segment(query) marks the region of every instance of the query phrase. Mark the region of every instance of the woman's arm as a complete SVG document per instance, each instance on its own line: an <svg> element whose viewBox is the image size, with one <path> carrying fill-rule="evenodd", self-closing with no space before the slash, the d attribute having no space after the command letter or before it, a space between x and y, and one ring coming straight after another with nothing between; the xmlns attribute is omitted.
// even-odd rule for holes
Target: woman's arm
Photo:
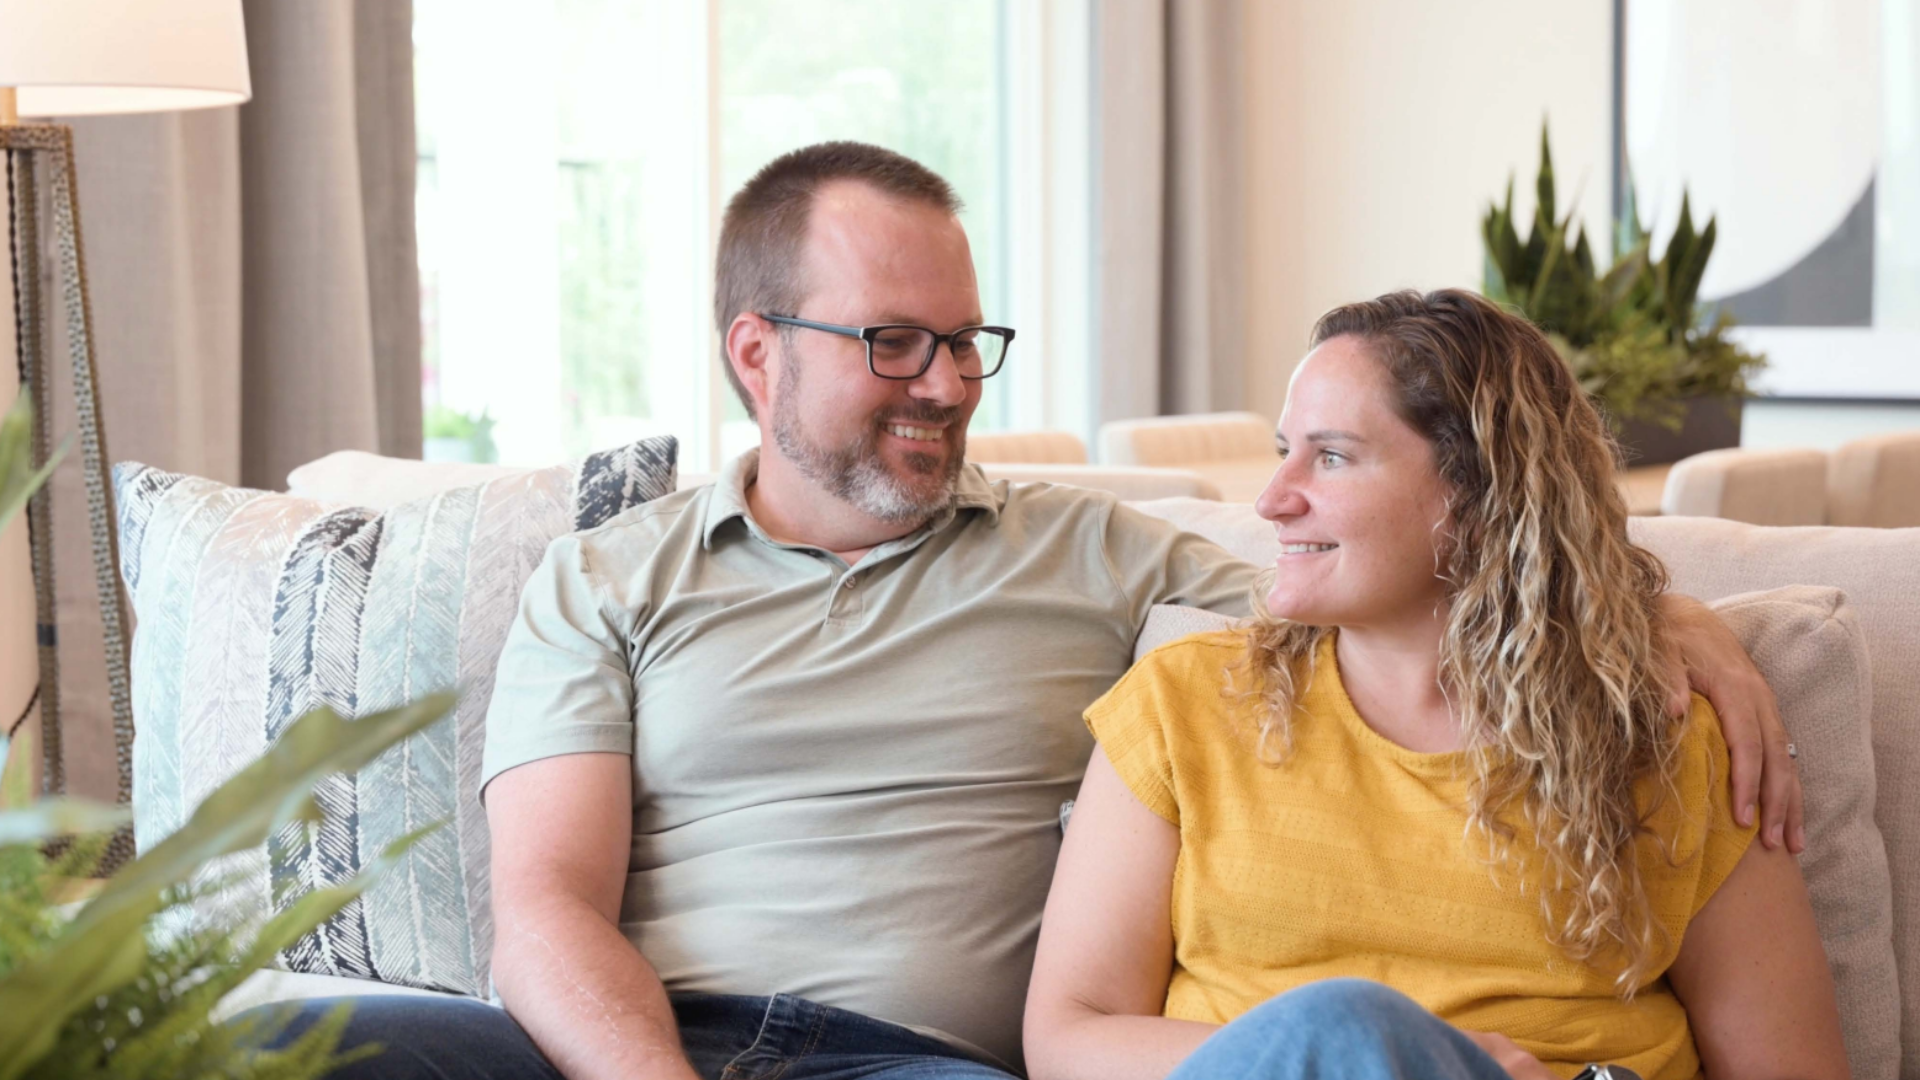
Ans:
<svg viewBox="0 0 1920 1080"><path fill-rule="evenodd" d="M1047 903L1024 1018L1025 1059L1032 1080L1160 1080L1217 1029L1211 1025L1168 1019L1162 1016L1174 956L1170 914L1172 880L1180 844L1178 829L1139 802L1125 786L1101 749L1095 750L1072 814Z"/></svg>
<svg viewBox="0 0 1920 1080"><path fill-rule="evenodd" d="M1849 1076L1833 983L1796 860L1785 851L1753 843L1728 877L1686 929L1681 950L1667 977L1685 1007L1708 1078L1823 1080Z"/></svg>

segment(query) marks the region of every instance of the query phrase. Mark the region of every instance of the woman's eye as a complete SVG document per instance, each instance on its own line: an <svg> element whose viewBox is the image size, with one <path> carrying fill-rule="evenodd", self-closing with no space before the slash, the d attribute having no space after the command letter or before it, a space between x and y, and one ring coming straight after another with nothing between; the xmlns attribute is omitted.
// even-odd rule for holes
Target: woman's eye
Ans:
<svg viewBox="0 0 1920 1080"><path fill-rule="evenodd" d="M1331 451L1322 451L1319 456L1322 465L1329 468L1336 467L1342 462L1339 455Z"/></svg>

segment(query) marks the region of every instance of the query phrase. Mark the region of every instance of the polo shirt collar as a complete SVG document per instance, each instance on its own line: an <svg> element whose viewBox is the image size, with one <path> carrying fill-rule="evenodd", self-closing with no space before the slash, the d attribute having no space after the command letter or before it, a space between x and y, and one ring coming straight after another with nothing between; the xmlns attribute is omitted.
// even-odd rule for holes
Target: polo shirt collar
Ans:
<svg viewBox="0 0 1920 1080"><path fill-rule="evenodd" d="M757 478L759 451L757 447L727 462L716 479L709 497L702 527L703 546L711 551L716 532L729 521L739 518L751 523L746 496L747 487ZM951 524L961 510L976 510L986 514L989 525L997 523L1005 502L1006 487L991 484L977 465L966 464L956 480L954 502L928 522L926 528L929 533L937 533Z"/></svg>

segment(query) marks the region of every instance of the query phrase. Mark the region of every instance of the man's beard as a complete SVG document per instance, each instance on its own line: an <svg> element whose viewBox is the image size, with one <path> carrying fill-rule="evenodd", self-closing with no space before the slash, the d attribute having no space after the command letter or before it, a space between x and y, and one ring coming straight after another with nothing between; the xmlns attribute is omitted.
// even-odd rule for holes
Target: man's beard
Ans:
<svg viewBox="0 0 1920 1080"><path fill-rule="evenodd" d="M889 469L878 446L885 424L940 425L951 432L961 417L961 409L916 401L877 412L867 430L839 447L823 446L807 438L797 410L798 365L790 355L780 378L780 398L774 414L773 437L781 453L802 475L874 519L899 525L925 521L953 504L957 478L964 463L964 432L959 432L949 456L911 452L903 456L908 469L924 478L938 476L935 485L910 484Z"/></svg>

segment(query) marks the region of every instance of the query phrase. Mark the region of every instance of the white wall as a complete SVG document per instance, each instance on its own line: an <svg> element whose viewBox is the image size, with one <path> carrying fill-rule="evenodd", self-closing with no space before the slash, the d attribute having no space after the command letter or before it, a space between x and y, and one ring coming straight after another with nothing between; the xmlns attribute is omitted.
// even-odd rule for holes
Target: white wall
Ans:
<svg viewBox="0 0 1920 1080"><path fill-rule="evenodd" d="M1248 407L1276 417L1313 320L1329 307L1399 288L1478 287L1481 279L1480 216L1516 174L1516 213L1529 216L1542 117L1550 119L1562 214L1578 188L1583 217L1603 253L1610 195L1611 4L1605 0L1459 0L1441 5L1399 0L1255 0L1248 4L1249 236Z"/></svg>
<svg viewBox="0 0 1920 1080"><path fill-rule="evenodd" d="M1510 172L1516 176L1515 214L1531 219L1540 120L1550 119L1562 214L1575 192L1597 252L1606 252L1610 197L1612 6L1609 0L1459 0L1444 5L1403 0L1248 0L1248 89L1248 407L1275 417L1285 401L1285 386L1316 316L1332 306L1404 287L1480 286L1482 262L1479 221L1489 201L1502 194ZM1920 405L1837 405L1761 401L1750 406L1742 436L1745 446L1833 445L1885 430L1920 429Z"/></svg>

